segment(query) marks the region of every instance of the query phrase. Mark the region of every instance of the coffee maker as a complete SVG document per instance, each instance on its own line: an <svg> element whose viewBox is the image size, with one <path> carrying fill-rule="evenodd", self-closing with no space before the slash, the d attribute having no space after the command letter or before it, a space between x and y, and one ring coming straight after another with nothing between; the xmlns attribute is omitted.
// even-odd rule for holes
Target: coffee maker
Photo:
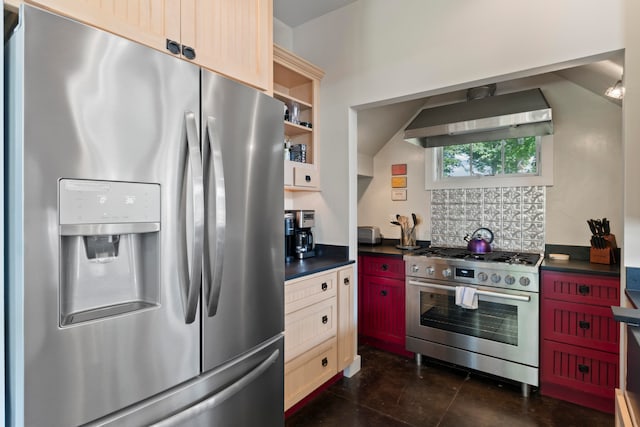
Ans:
<svg viewBox="0 0 640 427"><path fill-rule="evenodd" d="M285 227L286 251L287 249L286 258L292 257L292 259L303 259L315 256L315 246L313 236L311 229L315 224L315 211L311 210L294 210L285 212L285 219L289 213L294 215L293 245L289 244L290 240Z"/></svg>

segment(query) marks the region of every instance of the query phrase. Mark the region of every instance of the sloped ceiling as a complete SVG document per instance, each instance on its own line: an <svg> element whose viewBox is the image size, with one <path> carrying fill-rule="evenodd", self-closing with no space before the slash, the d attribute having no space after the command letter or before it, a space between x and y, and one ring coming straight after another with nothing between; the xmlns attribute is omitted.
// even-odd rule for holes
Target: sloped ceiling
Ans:
<svg viewBox="0 0 640 427"><path fill-rule="evenodd" d="M358 114L358 153L373 157L392 137L395 133L402 129L409 120L418 113L428 98L421 98L360 110ZM624 55L622 51L615 53L603 60L587 64L555 71L555 74L599 95L620 106L622 102L604 96L604 91L620 79L623 72ZM292 28L354 2L357 0L274 0L274 17ZM509 85L507 81L500 83Z"/></svg>
<svg viewBox="0 0 640 427"><path fill-rule="evenodd" d="M394 134L403 128L422 108L429 98L422 98L413 100L360 110L358 114L357 124L358 128L358 153L373 157L391 138ZM604 95L604 91L622 77L624 56L622 51L613 53L605 60L555 71L554 74L570 81L620 106L620 101L609 98ZM510 82L501 82L500 85L508 85Z"/></svg>
<svg viewBox="0 0 640 427"><path fill-rule="evenodd" d="M274 17L292 28L296 27L302 24L332 11L338 9L356 1L357 0L274 0Z"/></svg>

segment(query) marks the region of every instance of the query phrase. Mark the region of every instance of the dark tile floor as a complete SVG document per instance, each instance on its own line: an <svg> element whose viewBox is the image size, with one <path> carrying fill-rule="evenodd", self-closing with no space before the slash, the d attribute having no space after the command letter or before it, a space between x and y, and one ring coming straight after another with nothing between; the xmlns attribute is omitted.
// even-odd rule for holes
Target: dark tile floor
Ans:
<svg viewBox="0 0 640 427"><path fill-rule="evenodd" d="M480 427L485 426L557 426L561 427L614 426L614 416L540 395L536 390L526 399L521 396L519 386L462 369L445 366L432 360L423 361L423 366L417 368L415 361L360 345L359 352L362 358L362 370L351 378L343 378L321 393L304 407L289 417L286 422L286 427L327 426L351 427L400 426Z"/></svg>

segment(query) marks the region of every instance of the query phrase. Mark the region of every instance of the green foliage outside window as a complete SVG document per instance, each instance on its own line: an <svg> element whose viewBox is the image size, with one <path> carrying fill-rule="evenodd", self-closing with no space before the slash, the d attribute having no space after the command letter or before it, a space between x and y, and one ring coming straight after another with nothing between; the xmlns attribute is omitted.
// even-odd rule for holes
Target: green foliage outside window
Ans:
<svg viewBox="0 0 640 427"><path fill-rule="evenodd" d="M442 147L442 177L489 176L523 174L537 174L538 141L539 137L531 136L532 137L513 138L494 141L486 141Z"/></svg>

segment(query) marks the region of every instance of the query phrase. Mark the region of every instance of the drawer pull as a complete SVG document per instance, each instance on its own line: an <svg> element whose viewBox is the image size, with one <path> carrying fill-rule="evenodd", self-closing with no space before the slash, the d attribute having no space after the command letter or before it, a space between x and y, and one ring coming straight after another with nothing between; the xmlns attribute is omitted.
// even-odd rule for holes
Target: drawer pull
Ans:
<svg viewBox="0 0 640 427"><path fill-rule="evenodd" d="M326 291L328 288L328 286L326 282L323 282L321 285L322 291Z"/></svg>
<svg viewBox="0 0 640 427"><path fill-rule="evenodd" d="M381 267L382 271L387 271L389 268L390 267L386 264L382 264Z"/></svg>
<svg viewBox="0 0 640 427"><path fill-rule="evenodd" d="M583 364L579 364L578 367L579 372L584 373L588 373L589 371L589 366Z"/></svg>
<svg viewBox="0 0 640 427"><path fill-rule="evenodd" d="M306 183L311 182L311 176L309 175L305 175L305 181L308 182Z"/></svg>
<svg viewBox="0 0 640 427"><path fill-rule="evenodd" d="M580 285L579 284L578 291L581 295L585 295L589 294L590 290L589 286L585 285Z"/></svg>
<svg viewBox="0 0 640 427"><path fill-rule="evenodd" d="M321 361L323 367L326 367L328 364L328 360L326 357L322 359L322 363Z"/></svg>
<svg viewBox="0 0 640 427"><path fill-rule="evenodd" d="M384 297L385 296L387 296L388 292L386 290L382 290L380 293L380 295Z"/></svg>
<svg viewBox="0 0 640 427"><path fill-rule="evenodd" d="M328 322L328 316L326 315L325 314L322 318L322 322L323 324L327 324Z"/></svg>
<svg viewBox="0 0 640 427"><path fill-rule="evenodd" d="M584 321L579 321L579 327L582 329L586 329L584 330L590 329L590 322Z"/></svg>
<svg viewBox="0 0 640 427"><path fill-rule="evenodd" d="M347 277L345 277L343 281L345 283L343 284L348 286L350 283L350 279Z"/></svg>

